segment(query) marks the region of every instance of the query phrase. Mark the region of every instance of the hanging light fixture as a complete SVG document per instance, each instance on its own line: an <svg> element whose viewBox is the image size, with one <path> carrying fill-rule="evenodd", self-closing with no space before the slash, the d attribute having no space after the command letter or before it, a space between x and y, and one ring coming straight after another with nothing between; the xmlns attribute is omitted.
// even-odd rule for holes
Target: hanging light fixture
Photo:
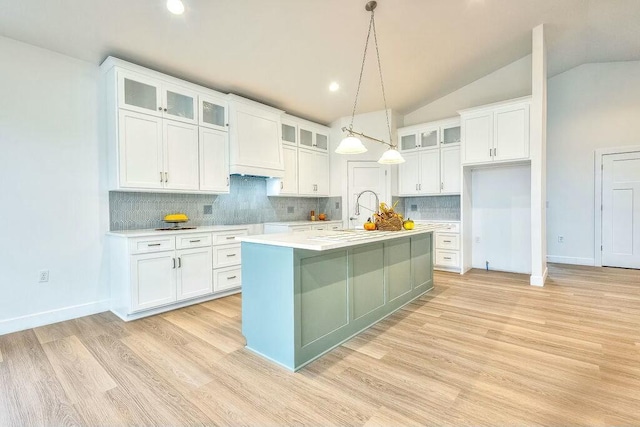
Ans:
<svg viewBox="0 0 640 427"><path fill-rule="evenodd" d="M371 13L371 16L365 46L356 94L349 127L343 127L342 131L346 133L346 137L341 142L335 151L337 154L357 154L366 152L368 150L357 136L371 140L389 146L387 150L378 161L378 163L385 164L397 164L406 162L393 143L391 130L382 75L381 65L375 26L374 11L377 5L377 1L369 1L364 8ZM379 73L387 124L389 135L389 142L378 139L353 130L353 125L363 74L369 40L372 30L376 52Z"/></svg>

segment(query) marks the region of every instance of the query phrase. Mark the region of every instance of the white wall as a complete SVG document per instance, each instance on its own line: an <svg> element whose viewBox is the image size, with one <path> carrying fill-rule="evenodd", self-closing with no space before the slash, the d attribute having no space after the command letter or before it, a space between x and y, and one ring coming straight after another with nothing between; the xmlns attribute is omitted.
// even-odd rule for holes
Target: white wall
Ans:
<svg viewBox="0 0 640 427"><path fill-rule="evenodd" d="M2 62L0 69L0 183L0 208L3 212L0 227L0 334L104 310L109 293L104 279L105 265L102 244L108 225L108 196L100 190L104 160L99 141L99 71L97 66L5 38L0 37L0 55ZM38 272L41 268L51 270L49 283L38 283Z"/></svg>
<svg viewBox="0 0 640 427"><path fill-rule="evenodd" d="M582 65L552 78L548 82L547 189L547 244L549 261L593 265L594 261L594 153L595 149L634 145L640 145L640 61L630 61ZM564 243L558 243L558 236L564 236Z"/></svg>
<svg viewBox="0 0 640 427"><path fill-rule="evenodd" d="M524 96L531 95L532 56L529 55L510 64L439 99L409 113L404 116L402 126L406 126L457 116L457 111L459 110Z"/></svg>
<svg viewBox="0 0 640 427"><path fill-rule="evenodd" d="M498 167L473 170L471 174L472 180L472 234L473 238L472 255L472 267L477 268L485 268L485 262L489 261L489 268L493 270L507 271L527 274L531 272L531 170L529 165L519 166Z"/></svg>

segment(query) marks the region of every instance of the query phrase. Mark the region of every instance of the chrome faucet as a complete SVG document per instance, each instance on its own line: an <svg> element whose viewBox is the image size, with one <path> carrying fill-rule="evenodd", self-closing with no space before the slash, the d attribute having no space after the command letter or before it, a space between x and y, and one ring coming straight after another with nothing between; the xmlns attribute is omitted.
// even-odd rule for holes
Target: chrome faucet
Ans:
<svg viewBox="0 0 640 427"><path fill-rule="evenodd" d="M379 207L379 198L377 194L374 191L370 190L364 190L358 194L356 201L356 204L354 213L356 216L360 215L360 207L359 200L362 195L367 192L371 193L375 196L376 202L374 213L378 211Z"/></svg>

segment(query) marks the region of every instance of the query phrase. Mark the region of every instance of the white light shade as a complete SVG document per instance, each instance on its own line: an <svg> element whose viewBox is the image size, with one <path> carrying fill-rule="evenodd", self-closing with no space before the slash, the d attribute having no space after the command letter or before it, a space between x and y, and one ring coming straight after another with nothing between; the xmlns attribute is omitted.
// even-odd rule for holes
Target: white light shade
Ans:
<svg viewBox="0 0 640 427"><path fill-rule="evenodd" d="M363 153L367 151L367 149L357 137L351 135L344 138L339 145L335 151L336 153L341 154L358 154Z"/></svg>
<svg viewBox="0 0 640 427"><path fill-rule="evenodd" d="M183 13L184 13L185 8L183 2L180 0L167 0L166 6L169 11L174 14L179 15Z"/></svg>
<svg viewBox="0 0 640 427"><path fill-rule="evenodd" d="M383 164L397 164L404 163L405 159L401 155L395 148L391 148L384 152L384 153L378 161L378 163Z"/></svg>

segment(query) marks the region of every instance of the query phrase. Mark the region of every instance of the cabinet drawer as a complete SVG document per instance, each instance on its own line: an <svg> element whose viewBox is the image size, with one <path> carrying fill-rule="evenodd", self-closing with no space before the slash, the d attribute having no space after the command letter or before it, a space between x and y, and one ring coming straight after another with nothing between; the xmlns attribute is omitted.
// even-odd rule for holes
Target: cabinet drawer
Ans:
<svg viewBox="0 0 640 427"><path fill-rule="evenodd" d="M163 237L154 237L132 238L129 243L130 247L130 254L149 253L171 250L175 250L175 238L172 236L167 236Z"/></svg>
<svg viewBox="0 0 640 427"><path fill-rule="evenodd" d="M210 232L205 234L192 234L176 236L176 248L181 249L201 247L211 246L212 242L212 236Z"/></svg>
<svg viewBox="0 0 640 427"><path fill-rule="evenodd" d="M316 225L312 225L311 228L313 230L327 230L328 228L329 227L325 224L320 224Z"/></svg>
<svg viewBox="0 0 640 427"><path fill-rule="evenodd" d="M435 265L440 266L452 267L459 268L459 252L455 251L440 250L436 250Z"/></svg>
<svg viewBox="0 0 640 427"><path fill-rule="evenodd" d="M213 284L214 288L214 292L218 292L230 289L237 288L241 287L241 266L232 267L217 269L214 270L214 280Z"/></svg>
<svg viewBox="0 0 640 427"><path fill-rule="evenodd" d="M248 229L239 229L237 230L231 230L227 231L215 232L212 234L213 240L213 245L220 245L234 243L238 243L235 239L236 237L248 235Z"/></svg>
<svg viewBox="0 0 640 427"><path fill-rule="evenodd" d="M436 249L459 250L460 246L459 243L459 234L446 233L442 233L438 232L436 235L436 246L435 244Z"/></svg>
<svg viewBox="0 0 640 427"><path fill-rule="evenodd" d="M241 244L234 244L228 245L218 246L214 247L213 254L213 267L215 268L232 266L237 265L241 263Z"/></svg>
<svg viewBox="0 0 640 427"><path fill-rule="evenodd" d="M460 231L460 224L458 223L442 223L442 224L447 226L447 229L442 229L443 233L444 231L452 233L459 233Z"/></svg>
<svg viewBox="0 0 640 427"><path fill-rule="evenodd" d="M340 224L328 224L328 230L340 230L342 229L342 225Z"/></svg>
<svg viewBox="0 0 640 427"><path fill-rule="evenodd" d="M309 231L313 228L310 226L291 226L290 229L290 231L295 233L298 232L302 232Z"/></svg>

